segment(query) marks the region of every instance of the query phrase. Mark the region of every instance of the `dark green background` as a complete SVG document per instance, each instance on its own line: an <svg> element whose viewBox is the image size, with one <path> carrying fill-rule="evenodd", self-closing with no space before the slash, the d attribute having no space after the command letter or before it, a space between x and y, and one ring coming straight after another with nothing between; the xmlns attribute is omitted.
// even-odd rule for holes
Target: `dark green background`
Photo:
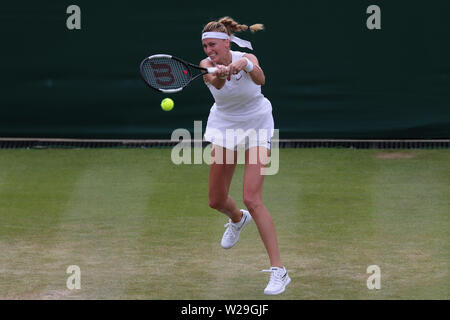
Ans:
<svg viewBox="0 0 450 320"><path fill-rule="evenodd" d="M381 1L350 0L272 1L231 1L221 2L195 1L173 2L137 1L29 1L0 3L1 56L0 137L168 138L175 128L193 129L193 120L202 120L204 127L213 100L207 88L198 80L180 93L170 95L175 101L175 110L163 112L158 105L165 96L146 87L139 77L138 66L143 57L157 53L168 53L196 63L204 58L200 37L202 26L211 20L228 14L243 24L264 23L267 30L253 34L246 32L238 35L252 42L267 79L263 92L272 102L276 128L280 129L280 138L450 138L450 0L412 1L401 0ZM366 25L366 9L371 3L381 7L381 30L367 30ZM66 8L72 4L80 5L82 30L66 29Z"/></svg>

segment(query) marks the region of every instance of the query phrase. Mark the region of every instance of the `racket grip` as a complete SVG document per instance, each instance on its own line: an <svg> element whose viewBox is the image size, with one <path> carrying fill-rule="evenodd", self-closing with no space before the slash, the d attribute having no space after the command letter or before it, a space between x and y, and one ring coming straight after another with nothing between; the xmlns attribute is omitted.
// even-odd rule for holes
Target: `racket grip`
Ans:
<svg viewBox="0 0 450 320"><path fill-rule="evenodd" d="M214 73L217 69L216 67L209 67L211 68L207 68L207 72L210 74Z"/></svg>

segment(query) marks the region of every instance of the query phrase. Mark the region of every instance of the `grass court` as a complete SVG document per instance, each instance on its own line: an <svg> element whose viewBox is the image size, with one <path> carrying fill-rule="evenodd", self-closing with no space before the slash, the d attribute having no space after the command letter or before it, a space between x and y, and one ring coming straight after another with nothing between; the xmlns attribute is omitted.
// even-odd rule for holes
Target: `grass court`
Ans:
<svg viewBox="0 0 450 320"><path fill-rule="evenodd" d="M282 259L293 281L281 296L270 297L263 294L269 275L259 271L269 268L267 256L254 222L245 229L237 245L228 251L219 247L227 218L208 207L208 165L175 165L170 160L171 149L24 149L0 150L0 299L300 299L448 299L450 290L450 150L280 149L280 168L278 174L265 177L263 199L275 222ZM231 186L231 196L242 206L242 188L243 166L238 164ZM81 290L68 290L66 268L75 264L81 268ZM381 290L369 290L366 285L369 265L378 265L381 270Z"/></svg>

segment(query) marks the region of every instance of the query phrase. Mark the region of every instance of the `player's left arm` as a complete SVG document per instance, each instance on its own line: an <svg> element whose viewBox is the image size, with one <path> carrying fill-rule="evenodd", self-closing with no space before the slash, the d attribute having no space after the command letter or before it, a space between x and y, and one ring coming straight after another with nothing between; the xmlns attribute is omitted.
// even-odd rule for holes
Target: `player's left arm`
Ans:
<svg viewBox="0 0 450 320"><path fill-rule="evenodd" d="M263 71L259 65L258 60L254 54L245 53L242 58L235 61L229 65L229 74L228 78L230 78L231 74L236 74L247 67L248 63L247 59L250 60L253 65L253 69L249 72L248 72L252 80L258 85L265 85L265 76Z"/></svg>

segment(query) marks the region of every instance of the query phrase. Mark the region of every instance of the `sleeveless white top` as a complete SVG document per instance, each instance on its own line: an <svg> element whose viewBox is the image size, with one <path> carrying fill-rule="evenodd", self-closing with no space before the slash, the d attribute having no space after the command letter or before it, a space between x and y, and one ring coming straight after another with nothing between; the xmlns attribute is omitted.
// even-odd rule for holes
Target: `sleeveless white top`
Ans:
<svg viewBox="0 0 450 320"><path fill-rule="evenodd" d="M214 98L215 102L211 109L211 111L217 112L226 117L242 120L249 116L253 116L264 113L272 113L272 107L270 102L261 92L261 86L254 83L249 74L243 70L235 75L231 75L230 81L226 80L224 86L218 90L211 83L206 83ZM242 58L245 52L233 51L230 50L232 57L232 61Z"/></svg>

